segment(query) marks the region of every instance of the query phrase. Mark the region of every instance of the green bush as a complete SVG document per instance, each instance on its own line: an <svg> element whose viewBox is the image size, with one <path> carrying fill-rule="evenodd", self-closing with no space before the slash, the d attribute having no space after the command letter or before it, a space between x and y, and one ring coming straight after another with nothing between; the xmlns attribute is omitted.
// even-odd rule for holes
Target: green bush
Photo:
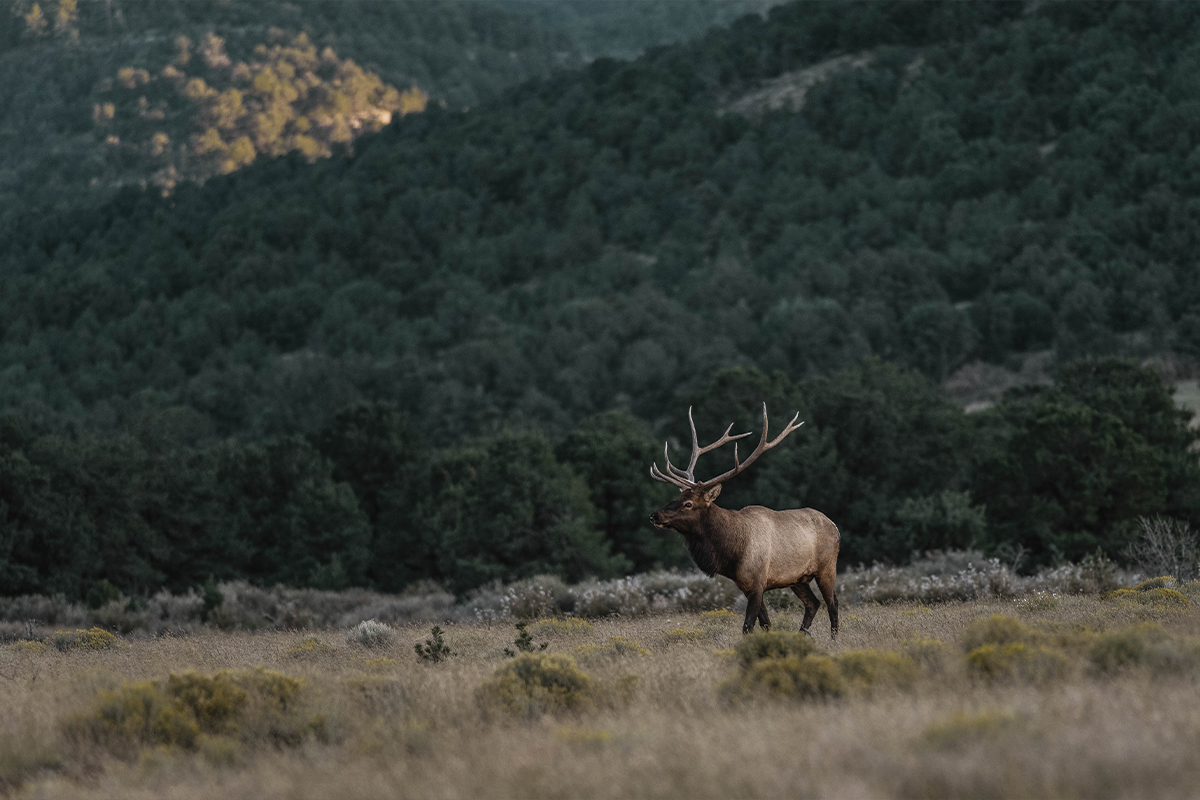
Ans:
<svg viewBox="0 0 1200 800"><path fill-rule="evenodd" d="M499 668L481 687L479 697L486 707L493 707L518 716L529 717L575 711L591 705L593 701L594 679L579 669L574 659L568 656L540 653L523 653Z"/></svg>
<svg viewBox="0 0 1200 800"><path fill-rule="evenodd" d="M173 673L164 681L128 682L116 689L100 691L88 712L68 716L61 722L65 734L74 741L94 743L124 758L134 755L141 746L164 745L195 749L215 737L232 737L296 746L311 734L323 739L327 731L324 716L305 714L298 701L304 681L261 667L253 670L222 671L210 676L194 672ZM229 749L218 742L208 749Z"/></svg>
<svg viewBox="0 0 1200 800"><path fill-rule="evenodd" d="M1198 643L1193 640L1173 636L1158 623L1144 623L1133 627L1107 632L1097 636L1088 653L1089 662L1095 671L1106 674L1118 673L1132 667L1144 665L1160 671L1174 671L1197 663Z"/></svg>
<svg viewBox="0 0 1200 800"><path fill-rule="evenodd" d="M547 649L549 642L542 642L539 647L534 641L533 637L527 629L527 623L523 622L518 622L515 626L518 632L518 637L512 641L517 650L509 648L504 649L505 655L509 657L515 657L518 652L528 652L543 651ZM423 652L418 648L418 654Z"/></svg>
<svg viewBox="0 0 1200 800"><path fill-rule="evenodd" d="M803 658L819 651L810 636L799 632L777 631L757 631L749 635L743 636L734 649L739 663L744 667L748 667L754 663L766 659L796 657Z"/></svg>
<svg viewBox="0 0 1200 800"><path fill-rule="evenodd" d="M1058 680L1066 676L1070 667L1070 662L1066 655L1057 650L1023 642L1010 642L1006 644L984 644L972 650L966 657L967 667L975 676L991 680L1018 680L1038 685Z"/></svg>
<svg viewBox="0 0 1200 800"><path fill-rule="evenodd" d="M804 699L839 696L847 690L846 682L835 660L823 655L807 655L763 658L746 665L739 674L724 683L721 690L729 697L765 696L792 699Z"/></svg>
<svg viewBox="0 0 1200 800"><path fill-rule="evenodd" d="M665 641L669 644L696 642L704 640L708 638L708 632L697 628L691 628L677 627L663 634Z"/></svg>
<svg viewBox="0 0 1200 800"><path fill-rule="evenodd" d="M918 676L917 664L907 655L890 650L874 649L865 649L845 652L837 656L836 661L841 673L854 687L867 690L886 686L908 688L914 684Z"/></svg>
<svg viewBox="0 0 1200 800"><path fill-rule="evenodd" d="M426 640L424 646L419 643L414 644L414 651L423 662L436 663L447 660L457 654L445 643L440 626L432 626L431 631L431 638Z"/></svg>
<svg viewBox="0 0 1200 800"><path fill-rule="evenodd" d="M330 643L315 636L307 636L306 638L287 650L287 655L294 658L314 658L331 655L337 652L337 648Z"/></svg>
<svg viewBox="0 0 1200 800"><path fill-rule="evenodd" d="M903 648L908 657L923 670L934 672L942 672L946 668L949 655L945 643L937 639L921 636L917 636L905 642Z"/></svg>
<svg viewBox="0 0 1200 800"><path fill-rule="evenodd" d="M85 603L86 607L93 610L101 608L107 605L111 602L120 600L122 594L118 588L105 578L95 582L86 594Z"/></svg>
<svg viewBox="0 0 1200 800"><path fill-rule="evenodd" d="M49 637L50 644L58 650L63 652L73 649L102 650L114 647L118 641L116 636L98 627L94 627L88 630L57 631Z"/></svg>
<svg viewBox="0 0 1200 800"><path fill-rule="evenodd" d="M1116 589L1103 594L1101 599L1129 603L1170 608L1187 608L1192 604L1187 595L1180 591L1178 582L1170 575L1145 580L1133 587Z"/></svg>
<svg viewBox="0 0 1200 800"><path fill-rule="evenodd" d="M209 734L227 733L234 719L246 704L247 692L236 684L230 671L222 671L210 677L194 672L170 675L167 680L166 693L174 702L174 706L195 720L200 731Z"/></svg>

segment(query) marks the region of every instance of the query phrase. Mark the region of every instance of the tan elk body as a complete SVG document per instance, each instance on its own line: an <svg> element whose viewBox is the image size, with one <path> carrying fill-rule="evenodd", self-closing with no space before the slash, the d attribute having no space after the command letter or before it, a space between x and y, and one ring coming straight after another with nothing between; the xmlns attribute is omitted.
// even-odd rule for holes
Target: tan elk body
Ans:
<svg viewBox="0 0 1200 800"><path fill-rule="evenodd" d="M660 471L655 463L651 468L652 478L676 486L682 492L678 498L650 516L655 527L673 529L683 535L690 554L697 566L709 575L718 574L731 578L748 599L743 631L749 634L756 621L769 630L770 620L762 593L773 589L790 588L806 607L801 629L807 632L821 604L808 584L815 579L828 608L833 638L838 633L838 604L835 587L840 535L837 525L815 509L774 510L760 506L750 506L737 510L724 509L714 504L724 482L742 471L804 423L797 424L798 414L773 441L768 441L767 410L764 402L762 436L756 449L743 461L738 461L736 440L752 434L730 435L732 424L718 441L701 448L689 408L693 447L689 466L685 471L672 466L664 446L667 472ZM734 468L708 481L697 481L693 474L699 456L734 441Z"/></svg>

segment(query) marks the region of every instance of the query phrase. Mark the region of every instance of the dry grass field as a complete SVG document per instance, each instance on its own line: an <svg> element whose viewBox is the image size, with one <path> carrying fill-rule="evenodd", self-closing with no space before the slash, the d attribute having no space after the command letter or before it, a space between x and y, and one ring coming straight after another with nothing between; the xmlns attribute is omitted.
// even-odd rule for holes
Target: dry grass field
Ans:
<svg viewBox="0 0 1200 800"><path fill-rule="evenodd" d="M815 652L798 633L795 611L776 612L774 634L743 640L740 616L724 612L530 623L534 653L510 658L518 632L511 623L447 624L444 641L456 654L439 664L419 660L413 646L429 638L428 626L400 627L369 648L342 631L230 632L108 640L100 636L0 646L0 792L29 798L704 797L1193 797L1200 794L1200 616L1196 585L1123 592L1107 597L1042 595L1009 601L843 605L841 637L831 643L824 610L813 625Z"/></svg>

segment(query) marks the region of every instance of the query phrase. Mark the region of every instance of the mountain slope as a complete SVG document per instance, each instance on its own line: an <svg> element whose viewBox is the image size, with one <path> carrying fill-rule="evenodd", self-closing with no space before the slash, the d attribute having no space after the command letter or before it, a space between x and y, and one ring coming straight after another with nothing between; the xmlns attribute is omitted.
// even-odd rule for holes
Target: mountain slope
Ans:
<svg viewBox="0 0 1200 800"><path fill-rule="evenodd" d="M506 419L556 431L595 411L619 405L655 421L725 365L749 365L799 376L823 373L871 353L911 365L938 381L969 358L1001 361L1052 347L1062 357L1091 353L1195 352L1200 346L1193 199L1200 129L1192 75L1198 14L1191 5L917 4L790 5L627 64L608 60L532 82L467 113L431 108L359 141L353 154L310 165L295 157L269 161L164 200L134 191L93 212L21 218L5 234L0 400L8 408L32 404L112 422L137 398L193 407L228 433L309 430L360 397L395 399L439 438L485 431ZM865 61L809 88L801 112L721 113L723 105L784 75L848 52Z"/></svg>
<svg viewBox="0 0 1200 800"><path fill-rule="evenodd" d="M80 4L75 0L14 0L0 19L0 215L10 207L84 205L101 201L122 184L152 184L169 191L179 180L200 180L242 166L255 156L296 150L311 158L327 155L333 143L346 143L396 113L422 109L425 98L454 109L470 107L525 79L584 62L587 55L636 54L647 44L679 39L747 11L766 9L774 0L740 0L736 3L589 2L585 5L546 0L515 3L322 1L229 3L200 0L110 0Z"/></svg>

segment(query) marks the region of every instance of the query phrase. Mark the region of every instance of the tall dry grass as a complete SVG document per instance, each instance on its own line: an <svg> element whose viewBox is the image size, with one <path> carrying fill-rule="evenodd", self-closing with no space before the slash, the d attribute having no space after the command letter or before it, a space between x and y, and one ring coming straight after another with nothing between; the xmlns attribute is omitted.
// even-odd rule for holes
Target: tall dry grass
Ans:
<svg viewBox="0 0 1200 800"><path fill-rule="evenodd" d="M0 791L19 797L510 797L980 796L1169 797L1200 794L1200 717L1194 711L1200 666L1198 586L1157 583L1104 596L1040 596L948 602L845 605L840 640L831 643L823 611L814 626L816 652L785 644L764 676L807 670L816 659L836 676L837 692L815 697L784 692L729 689L759 656L747 656L737 614L680 612L530 625L537 652L508 657L518 633L510 622L442 623L455 657L435 665L418 659L412 646L430 636L427 625L396 626L394 639L367 649L343 632L205 630L150 639L121 638L109 649L0 646ZM245 686L259 666L304 682L288 708L249 701L226 708L221 729L199 725L197 736L178 738L122 723L141 746L116 748L87 722L129 698L130 685L156 686L160 713L180 685L205 686L204 680L167 680L190 671ZM184 716L217 701L192 693L174 707ZM800 615L785 609L774 614L778 630L796 630ZM1048 659L1053 669L1020 667L1029 657ZM272 713L288 723L283 736Z"/></svg>

